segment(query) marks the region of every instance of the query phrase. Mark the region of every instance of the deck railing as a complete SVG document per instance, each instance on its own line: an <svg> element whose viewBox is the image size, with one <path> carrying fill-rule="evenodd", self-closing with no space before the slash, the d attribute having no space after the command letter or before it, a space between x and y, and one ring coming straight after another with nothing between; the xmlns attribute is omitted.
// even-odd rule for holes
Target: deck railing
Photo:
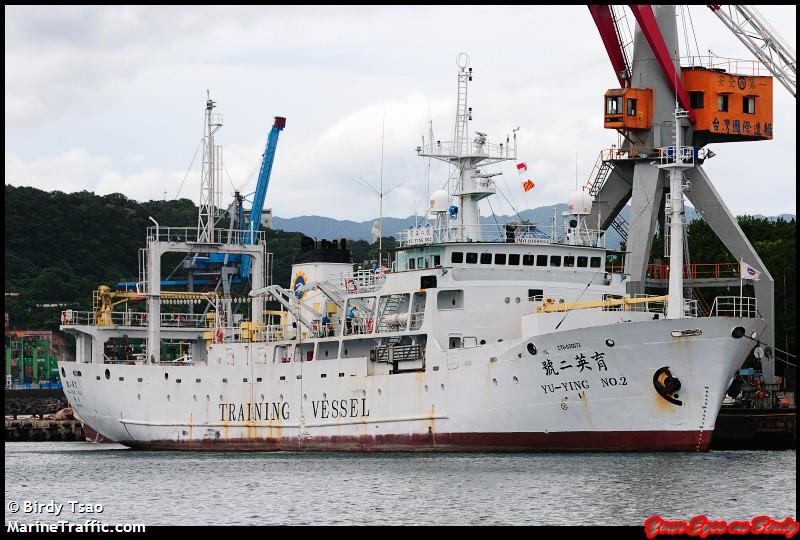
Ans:
<svg viewBox="0 0 800 540"><path fill-rule="evenodd" d="M205 328L207 324L205 314L184 314L162 313L160 317L161 321L160 327L179 328ZM97 326L96 312L90 311L64 310L61 316L61 326ZM147 327L148 314L144 312L127 312L111 312L111 325L103 325L113 327L118 326Z"/></svg>
<svg viewBox="0 0 800 540"><path fill-rule="evenodd" d="M737 279L741 276L739 272L740 268L738 263L721 263L717 264L685 264L683 270L683 275L684 279ZM647 266L647 279L669 280L669 265L651 264ZM607 271L611 273L624 273L624 267L620 266L608 266Z"/></svg>
<svg viewBox="0 0 800 540"><path fill-rule="evenodd" d="M752 297L730 296L721 296L715 298L711 308L710 316L724 317L757 318L760 316L757 309L757 299Z"/></svg>
<svg viewBox="0 0 800 540"><path fill-rule="evenodd" d="M214 238L209 241L200 242L197 227L148 227L147 232L147 241L202 243L233 244L244 244L249 236L253 237L252 243L256 243L265 239L263 231L252 232L248 230L229 230L226 228L214 228Z"/></svg>

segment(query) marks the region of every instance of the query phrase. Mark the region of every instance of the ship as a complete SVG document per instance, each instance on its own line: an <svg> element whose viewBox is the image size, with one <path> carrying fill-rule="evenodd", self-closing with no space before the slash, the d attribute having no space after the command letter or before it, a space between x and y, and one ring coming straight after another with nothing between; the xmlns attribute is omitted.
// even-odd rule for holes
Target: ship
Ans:
<svg viewBox="0 0 800 540"><path fill-rule="evenodd" d="M650 166L668 170L671 194L668 215L671 269L667 296L633 295L626 291L626 275L608 269L605 231L589 228L592 197L585 189L570 194L566 214L543 226L522 220L489 226L481 222L479 203L497 193L492 165L517 160L517 130L493 143L483 131L469 132L472 111L467 98L473 72L465 58L459 56L456 116L451 142L425 136L415 150L420 158L443 161L454 171L446 188L430 195L428 221L401 232L389 259L368 268L355 268L345 240L307 244L294 262L289 288L268 282L266 241L256 222L245 228L214 228L214 165L208 162L198 228L148 227L146 248L142 251L139 289L129 294L146 299L146 313L113 312L107 289L94 312L64 312L61 329L76 336L76 362L58 362L64 391L76 413L104 437L134 449L224 451L476 451L499 452L574 451L708 451L725 392L766 326L753 297L717 297L707 315L699 314L696 302L683 296L684 174L699 158L692 147L681 145L681 125L687 113L676 106L674 140L660 149ZM225 291L162 292L161 257L170 251L249 260L250 289L244 299ZM143 339L143 354L116 354L103 344L122 335ZM161 312L182 303L194 309L206 305L204 313ZM164 341L184 343L180 356L165 355ZM214 133L213 101L207 103L207 134ZM209 162L216 155L209 140Z"/></svg>

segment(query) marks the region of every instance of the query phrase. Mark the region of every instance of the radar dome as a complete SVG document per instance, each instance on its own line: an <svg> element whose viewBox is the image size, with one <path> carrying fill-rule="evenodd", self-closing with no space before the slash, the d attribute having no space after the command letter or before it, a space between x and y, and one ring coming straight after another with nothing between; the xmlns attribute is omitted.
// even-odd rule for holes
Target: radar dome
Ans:
<svg viewBox="0 0 800 540"><path fill-rule="evenodd" d="M446 190L438 190L431 194L429 204L429 208L431 212L447 212L450 205L450 197Z"/></svg>
<svg viewBox="0 0 800 540"><path fill-rule="evenodd" d="M591 213L593 199L588 190L579 190L570 194L567 201L568 213L570 214L587 215Z"/></svg>

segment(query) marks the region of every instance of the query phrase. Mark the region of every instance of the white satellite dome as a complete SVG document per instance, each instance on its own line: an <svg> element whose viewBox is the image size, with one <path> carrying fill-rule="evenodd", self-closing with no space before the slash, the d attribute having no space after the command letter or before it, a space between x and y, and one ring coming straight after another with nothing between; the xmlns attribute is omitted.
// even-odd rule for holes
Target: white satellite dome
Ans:
<svg viewBox="0 0 800 540"><path fill-rule="evenodd" d="M593 198L589 193L589 191L584 189L572 192L568 198L567 203L568 210L566 211L570 214L587 215L591 213Z"/></svg>
<svg viewBox="0 0 800 540"><path fill-rule="evenodd" d="M450 197L446 190L438 190L431 194L429 205L429 210L433 212L447 212L449 208L450 204Z"/></svg>

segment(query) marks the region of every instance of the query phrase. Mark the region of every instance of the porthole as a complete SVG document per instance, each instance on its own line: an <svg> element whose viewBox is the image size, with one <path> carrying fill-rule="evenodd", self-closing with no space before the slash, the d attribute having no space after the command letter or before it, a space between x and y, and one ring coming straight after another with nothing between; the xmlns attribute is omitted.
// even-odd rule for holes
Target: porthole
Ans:
<svg viewBox="0 0 800 540"><path fill-rule="evenodd" d="M168 378L168 373L165 372L164 377L166 381Z"/></svg>
<svg viewBox="0 0 800 540"><path fill-rule="evenodd" d="M304 401L305 400L307 400L307 396L305 393L303 396Z"/></svg>
<svg viewBox="0 0 800 540"><path fill-rule="evenodd" d="M740 326L738 326L733 329L732 333L732 337L736 339L743 337L745 333L745 329Z"/></svg>
<svg viewBox="0 0 800 540"><path fill-rule="evenodd" d="M519 380L518 381L518 377L514 376L513 379L512 379L515 384L518 384Z"/></svg>
<svg viewBox="0 0 800 540"><path fill-rule="evenodd" d="M532 343L528 343L527 346L527 350L531 355L535 355L537 354L537 350L536 346Z"/></svg>
<svg viewBox="0 0 800 540"><path fill-rule="evenodd" d="M326 400L327 398L327 394L325 393L324 392L322 396L323 400Z"/></svg>
<svg viewBox="0 0 800 540"><path fill-rule="evenodd" d="M105 377L106 379L110 379L110 371L111 370L107 369L105 371Z"/></svg>
<svg viewBox="0 0 800 540"><path fill-rule="evenodd" d="M443 392L445 389L445 385L443 384L441 384L440 387Z"/></svg>
<svg viewBox="0 0 800 540"><path fill-rule="evenodd" d="M380 388L379 388L377 392L379 397L380 396L382 395L382 392Z"/></svg>
<svg viewBox="0 0 800 540"><path fill-rule="evenodd" d="M506 304L510 303L510 297L505 297L504 301Z"/></svg>
<svg viewBox="0 0 800 540"><path fill-rule="evenodd" d="M429 389L428 385L424 385L424 389L427 393L429 390Z"/></svg>
<svg viewBox="0 0 800 540"><path fill-rule="evenodd" d="M616 344L615 343L613 339L607 339L605 342L608 347L612 347Z"/></svg>
<svg viewBox="0 0 800 540"><path fill-rule="evenodd" d="M193 401L197 402L195 401L197 401L197 396L195 395L193 395Z"/></svg>
<svg viewBox="0 0 800 540"><path fill-rule="evenodd" d="M210 401L210 395L207 395L206 398L207 398L207 402Z"/></svg>
<svg viewBox="0 0 800 540"><path fill-rule="evenodd" d="M141 395L139 394L137 394L137 399L140 400L141 400Z"/></svg>
<svg viewBox="0 0 800 540"><path fill-rule="evenodd" d="M519 304L521 301L520 297L515 297L515 303Z"/></svg>
<svg viewBox="0 0 800 540"><path fill-rule="evenodd" d="M280 394L279 397L279 401L281 401L281 403L284 399L284 398L283 394Z"/></svg>
<svg viewBox="0 0 800 540"><path fill-rule="evenodd" d="M494 378L493 377L492 382L495 387L498 385L498 382L496 378Z"/></svg>
<svg viewBox="0 0 800 540"><path fill-rule="evenodd" d="M62 365L61 370L62 377L66 377L65 371L63 366Z"/></svg>
<svg viewBox="0 0 800 540"><path fill-rule="evenodd" d="M223 395L219 395L219 401L222 402L223 400Z"/></svg>
<svg viewBox="0 0 800 540"><path fill-rule="evenodd" d="M264 396L262 393L260 397L261 402L264 402Z"/></svg>
<svg viewBox="0 0 800 540"><path fill-rule="evenodd" d="M362 390L361 395L362 393L362 398L365 398L366 396L366 391L364 390Z"/></svg>
<svg viewBox="0 0 800 540"><path fill-rule="evenodd" d="M167 401L170 401L170 396L168 393L166 396Z"/></svg>
<svg viewBox="0 0 800 540"><path fill-rule="evenodd" d="M481 344L479 345L484 345L486 344L486 340L485 339L481 339L479 343Z"/></svg>

